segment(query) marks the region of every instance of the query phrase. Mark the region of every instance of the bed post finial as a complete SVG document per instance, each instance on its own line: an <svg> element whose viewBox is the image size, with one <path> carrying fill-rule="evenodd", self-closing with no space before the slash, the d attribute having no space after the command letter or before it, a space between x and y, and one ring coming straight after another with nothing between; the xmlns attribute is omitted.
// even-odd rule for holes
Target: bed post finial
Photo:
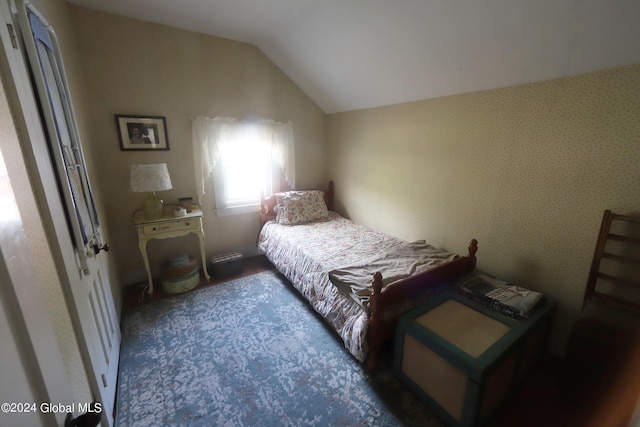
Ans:
<svg viewBox="0 0 640 427"><path fill-rule="evenodd" d="M373 292L370 297L369 303L370 315L370 323L368 337L369 351L368 368L372 370L376 368L377 362L378 352L380 348L382 339L380 335L380 317L378 311L378 300L380 296L383 285L382 279L382 275L380 272L376 272L373 277L372 288L373 286Z"/></svg>
<svg viewBox="0 0 640 427"><path fill-rule="evenodd" d="M369 306L371 314L372 319L377 317L378 301L379 296L380 296L383 285L382 279L382 275L380 272L376 272L373 276L372 287L374 292L370 296L369 302Z"/></svg>
<svg viewBox="0 0 640 427"><path fill-rule="evenodd" d="M376 272L373 276L373 281L372 283L374 291L374 294L379 294L381 290L383 285L382 282L382 275L380 272Z"/></svg>
<svg viewBox="0 0 640 427"><path fill-rule="evenodd" d="M472 268L475 268L476 262L476 257L475 255L478 249L477 243L478 245L478 243L476 239L472 239L468 247L468 257L472 260L473 266L472 264Z"/></svg>
<svg viewBox="0 0 640 427"><path fill-rule="evenodd" d="M334 183L331 179L328 186L328 190L325 194L325 201L328 210L333 211L334 209Z"/></svg>
<svg viewBox="0 0 640 427"><path fill-rule="evenodd" d="M477 245L478 243L476 239L472 239L470 242L468 249L470 257L471 256L475 256L476 253L478 249Z"/></svg>
<svg viewBox="0 0 640 427"><path fill-rule="evenodd" d="M381 294L381 291L383 286L382 275L380 272L376 272L373 276L372 287L374 292L370 295L369 302L369 307L371 314L371 318L372 322L377 319L378 305L378 300Z"/></svg>

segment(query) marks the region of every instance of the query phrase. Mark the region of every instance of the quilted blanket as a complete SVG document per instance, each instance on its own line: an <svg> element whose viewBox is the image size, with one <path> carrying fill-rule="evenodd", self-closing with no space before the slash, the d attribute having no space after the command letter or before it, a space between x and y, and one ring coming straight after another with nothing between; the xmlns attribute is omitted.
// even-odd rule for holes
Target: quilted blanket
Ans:
<svg viewBox="0 0 640 427"><path fill-rule="evenodd" d="M374 271L382 271L387 284L412 272L419 272L452 258L454 254L444 253L422 242L410 243L355 223L334 212L329 212L329 220L292 226L279 224L274 221L268 221L260 232L258 248L309 302L314 309L337 331L349 352L360 361L365 361L368 351L366 336L369 324L368 297L366 289L370 285ZM390 256L385 260L384 254L405 254L414 249L434 255L434 261L408 261L409 272L401 272L400 263L392 268L391 264L397 263ZM334 284L329 273L333 273Z"/></svg>

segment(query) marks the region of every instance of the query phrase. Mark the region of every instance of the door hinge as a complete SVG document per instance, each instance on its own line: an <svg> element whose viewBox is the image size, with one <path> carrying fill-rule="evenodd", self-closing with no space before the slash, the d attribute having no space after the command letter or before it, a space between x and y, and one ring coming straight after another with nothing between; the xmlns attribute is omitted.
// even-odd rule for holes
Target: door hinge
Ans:
<svg viewBox="0 0 640 427"><path fill-rule="evenodd" d="M103 374L105 373L101 374L101 378L103 383L103 385L106 389L108 386L107 380L105 374Z"/></svg>
<svg viewBox="0 0 640 427"><path fill-rule="evenodd" d="M7 24L8 30L13 48L16 49L18 49L17 41L14 29L12 24Z"/></svg>

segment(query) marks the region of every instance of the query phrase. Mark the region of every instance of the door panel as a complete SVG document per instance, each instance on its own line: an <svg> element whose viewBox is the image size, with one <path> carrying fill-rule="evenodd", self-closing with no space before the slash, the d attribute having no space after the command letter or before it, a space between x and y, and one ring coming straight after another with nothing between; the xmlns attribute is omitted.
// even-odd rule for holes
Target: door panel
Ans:
<svg viewBox="0 0 640 427"><path fill-rule="evenodd" d="M102 265L94 267L96 272L94 281L88 296L90 304L92 316L95 324L98 328L98 332L101 352L103 359L104 372L101 373L103 384L106 383L106 387L113 387L117 381L117 377L120 345L119 326L114 305L110 302L111 294L103 273L106 266ZM102 264L98 260L97 263Z"/></svg>

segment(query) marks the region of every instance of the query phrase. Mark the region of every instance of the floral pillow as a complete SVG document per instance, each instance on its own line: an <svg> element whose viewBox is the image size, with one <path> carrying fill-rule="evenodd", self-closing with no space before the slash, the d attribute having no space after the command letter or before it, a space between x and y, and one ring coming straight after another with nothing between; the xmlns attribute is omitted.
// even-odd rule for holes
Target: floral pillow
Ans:
<svg viewBox="0 0 640 427"><path fill-rule="evenodd" d="M328 220L328 211L324 199L322 190L311 190L307 191L292 191L276 194L277 210L276 222L285 225L294 225L306 223L314 221L324 221Z"/></svg>

